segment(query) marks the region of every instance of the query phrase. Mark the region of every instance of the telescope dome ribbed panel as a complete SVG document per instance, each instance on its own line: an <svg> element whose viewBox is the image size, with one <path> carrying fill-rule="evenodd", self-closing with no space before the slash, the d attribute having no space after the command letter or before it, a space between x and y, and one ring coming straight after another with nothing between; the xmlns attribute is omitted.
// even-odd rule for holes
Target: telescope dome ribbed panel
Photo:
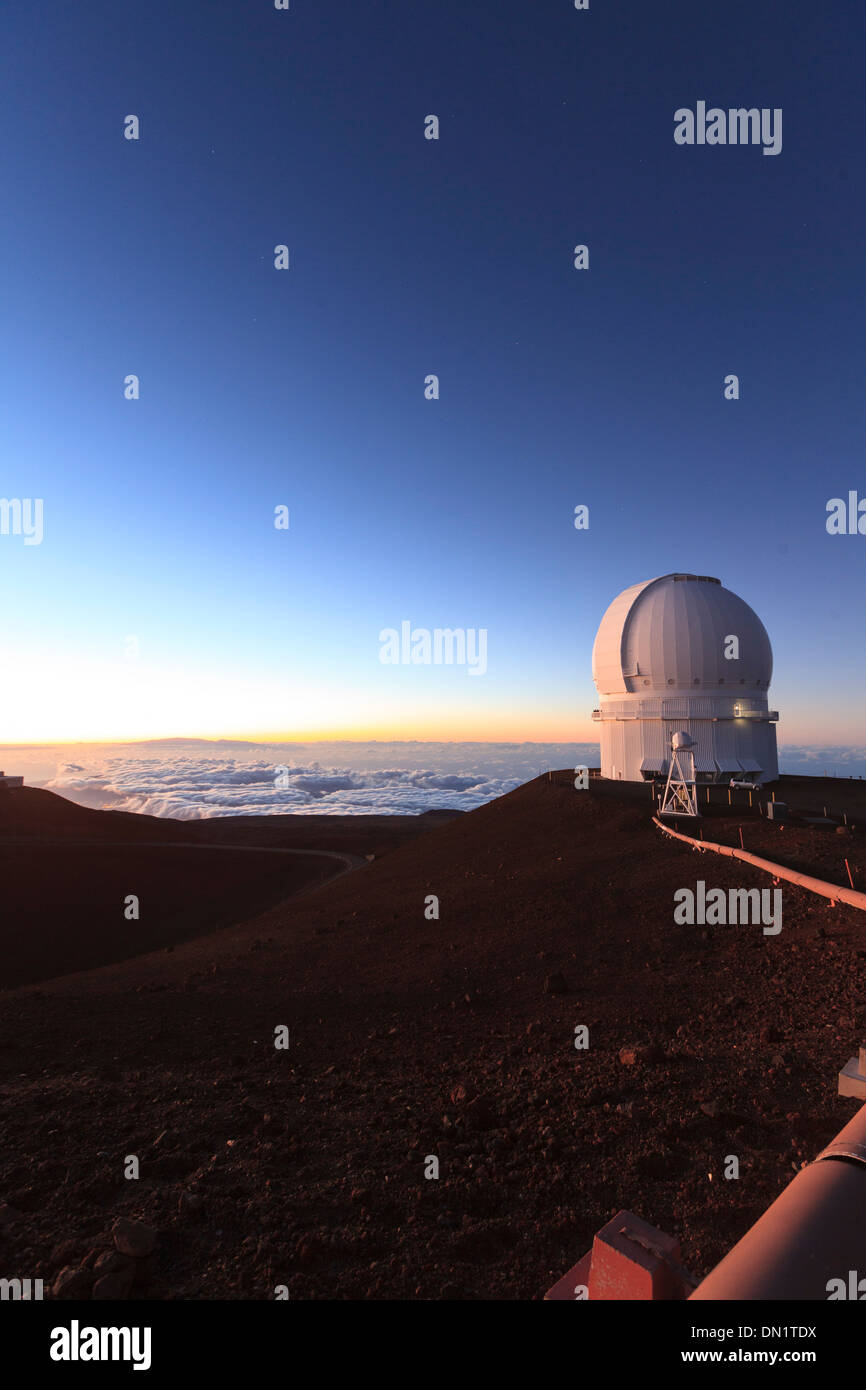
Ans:
<svg viewBox="0 0 866 1390"><path fill-rule="evenodd" d="M766 629L748 604L713 578L688 575L667 575L628 588L611 603L600 624L593 649L593 677L600 695L610 695L632 691L667 693L672 689L689 690L735 684L766 690L772 677L772 651ZM737 639L739 656L732 660L725 657L732 637Z"/></svg>

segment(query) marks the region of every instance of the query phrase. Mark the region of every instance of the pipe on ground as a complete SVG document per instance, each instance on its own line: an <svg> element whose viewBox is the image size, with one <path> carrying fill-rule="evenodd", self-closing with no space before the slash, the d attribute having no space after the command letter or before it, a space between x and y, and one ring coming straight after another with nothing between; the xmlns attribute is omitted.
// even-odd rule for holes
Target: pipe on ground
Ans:
<svg viewBox="0 0 866 1390"><path fill-rule="evenodd" d="M665 833L699 850L709 850L742 860L762 870L812 892L835 901L840 901L861 910L866 910L866 893L831 883L790 869L737 848L705 840L697 841L692 837L675 831L662 823L658 816L653 816L654 823Z"/></svg>
<svg viewBox="0 0 866 1390"><path fill-rule="evenodd" d="M833 1290L837 1297L858 1297L859 1280L866 1275L866 1104L811 1164L802 1169L766 1212L690 1296L693 1300L827 1300ZM855 1293L839 1294L840 1282Z"/></svg>

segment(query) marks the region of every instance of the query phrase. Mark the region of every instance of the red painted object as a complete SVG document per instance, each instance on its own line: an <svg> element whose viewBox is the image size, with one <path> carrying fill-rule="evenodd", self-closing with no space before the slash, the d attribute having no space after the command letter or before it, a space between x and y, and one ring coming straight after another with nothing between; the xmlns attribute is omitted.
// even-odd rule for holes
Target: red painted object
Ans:
<svg viewBox="0 0 866 1390"><path fill-rule="evenodd" d="M545 1294L545 1301L608 1300L630 1301L685 1300L696 1285L681 1265L679 1243L631 1213L622 1210L596 1234L591 1250Z"/></svg>

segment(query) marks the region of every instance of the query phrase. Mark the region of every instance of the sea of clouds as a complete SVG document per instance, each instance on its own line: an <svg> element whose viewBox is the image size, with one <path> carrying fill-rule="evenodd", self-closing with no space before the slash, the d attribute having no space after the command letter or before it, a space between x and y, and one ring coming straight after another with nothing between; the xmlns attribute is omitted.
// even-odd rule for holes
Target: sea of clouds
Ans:
<svg viewBox="0 0 866 1390"><path fill-rule="evenodd" d="M29 783L43 786L79 804L99 809L121 810L180 819L237 815L303 814L308 815L410 815L437 809L470 810L505 793L547 770L598 761L598 746L574 744L487 744L375 743L259 744L174 740L163 743L134 744L101 749L86 746L60 750L51 776L34 777L41 765L35 753L30 776L18 755L14 770L24 773ZM42 768L51 750L42 749Z"/></svg>
<svg viewBox="0 0 866 1390"><path fill-rule="evenodd" d="M308 815L419 814L436 809L472 810L548 770L599 765L598 744L527 744L396 742L261 743L195 740L167 740L123 745L81 745L0 749L0 765L79 804L99 809L113 809L183 819L237 815L303 814ZM781 772L845 777L866 775L866 748L786 746L779 750Z"/></svg>

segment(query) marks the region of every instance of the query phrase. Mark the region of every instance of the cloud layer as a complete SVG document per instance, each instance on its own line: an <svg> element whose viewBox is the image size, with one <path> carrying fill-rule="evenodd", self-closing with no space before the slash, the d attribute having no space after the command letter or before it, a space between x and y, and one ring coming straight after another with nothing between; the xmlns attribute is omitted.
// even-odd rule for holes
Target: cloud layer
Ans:
<svg viewBox="0 0 866 1390"><path fill-rule="evenodd" d="M55 775L41 784L81 805L183 819L236 815L309 814L419 814L432 809L469 810L506 793L547 768L573 765L589 757L588 745L556 745L375 744L340 746L350 754L342 765L324 766L319 760L298 759L299 745L232 745L190 744L138 745L133 752L59 764ZM425 763L406 766L406 751L424 754ZM388 763L369 766L386 755Z"/></svg>
<svg viewBox="0 0 866 1390"><path fill-rule="evenodd" d="M153 743L32 750L30 762L21 749L3 754L9 770L22 772L30 783L47 787L82 805L185 819L235 815L304 814L419 814L432 809L470 810L511 790L547 769L599 764L599 746L591 744L351 743L272 744L195 740L169 740ZM780 748L781 771L814 775L866 776L866 748L786 746Z"/></svg>

